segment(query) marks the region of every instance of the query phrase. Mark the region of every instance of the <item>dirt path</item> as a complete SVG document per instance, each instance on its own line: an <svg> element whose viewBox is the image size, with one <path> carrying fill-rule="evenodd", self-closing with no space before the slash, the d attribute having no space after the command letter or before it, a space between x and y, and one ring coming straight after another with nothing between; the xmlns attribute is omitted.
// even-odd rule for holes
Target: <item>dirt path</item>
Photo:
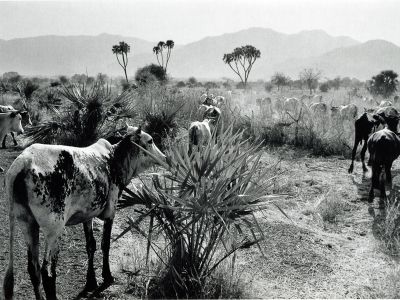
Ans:
<svg viewBox="0 0 400 300"><path fill-rule="evenodd" d="M396 292L390 279L396 263L382 251L379 238L380 211L369 205L365 201L368 194L369 176L363 177L359 163L356 164L354 175L347 175L348 161L335 158L310 158L302 151L281 148L273 151L268 150L263 159L268 162L281 160L281 168L288 171L276 189L289 195L289 199L279 203L289 216L290 220L283 216L277 209L273 208L265 215L259 215L267 239L261 243L267 257L263 258L256 247L238 251L237 272L245 285L245 296L255 298L371 298L394 297ZM83 233L81 226L67 228L64 238L58 271L57 282L61 299L73 299L84 285L86 266L86 257ZM123 292L127 289L127 276L120 271L124 269L135 269L141 264L136 257L142 255L143 240L136 238L124 239L112 244L111 256L112 266L117 282L102 295L101 299L110 299L133 298ZM18 229L15 253L16 287L16 299L32 299L33 295L26 267L26 251ZM0 224L0 234L3 247L0 256L0 274L4 274L8 256L8 231L7 204L4 194L3 179L5 174L0 174ZM101 282L101 224L97 224L95 233L98 249L96 260L98 281ZM19 151L0 151L0 166L7 169ZM337 212L332 222L323 221L323 216L327 214L322 208L332 202L337 203ZM118 214L112 236L117 236L125 224L125 216L131 214L130 210ZM395 169L400 169L400 165L395 165Z"/></svg>

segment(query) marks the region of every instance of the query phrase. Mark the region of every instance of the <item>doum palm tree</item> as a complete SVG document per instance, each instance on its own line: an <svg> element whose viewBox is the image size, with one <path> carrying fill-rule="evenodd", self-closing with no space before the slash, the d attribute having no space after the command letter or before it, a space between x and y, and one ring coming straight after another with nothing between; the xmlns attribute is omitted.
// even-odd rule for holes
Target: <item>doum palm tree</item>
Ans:
<svg viewBox="0 0 400 300"><path fill-rule="evenodd" d="M124 41L120 41L118 45L114 45L112 48L112 51L116 56L118 62L123 69L125 74L126 81L128 84L128 81L127 70L126 70L128 62L128 57L127 55L130 51L130 46L126 43ZM120 54L122 58L122 64L119 57L119 56Z"/></svg>
<svg viewBox="0 0 400 300"><path fill-rule="evenodd" d="M166 74L169 60L171 55L171 52L174 46L174 41L172 40L168 40L165 42L161 41L154 47L153 48L153 52L156 56L159 66L163 68ZM164 59L164 54L163 49L167 49L165 60ZM161 63L160 61L161 58Z"/></svg>

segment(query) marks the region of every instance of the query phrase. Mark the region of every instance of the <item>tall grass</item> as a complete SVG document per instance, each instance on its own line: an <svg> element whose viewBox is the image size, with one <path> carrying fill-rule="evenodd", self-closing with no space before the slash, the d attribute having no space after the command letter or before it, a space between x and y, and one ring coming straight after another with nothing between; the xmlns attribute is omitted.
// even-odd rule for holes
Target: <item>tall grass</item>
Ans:
<svg viewBox="0 0 400 300"><path fill-rule="evenodd" d="M145 206L136 220L130 219L130 225L123 234L132 231L144 235L149 241L148 248L155 252L162 262L164 269L160 276L152 280L149 295L156 298L202 298L210 296L207 287L221 263L234 254L238 249L257 245L262 253L259 242L265 238L256 218L255 213L266 208L275 197L270 195L274 182L278 177L273 166L263 166L260 160L261 154L257 145L244 141L242 133L234 133L231 126L220 135L218 141L213 141L188 157L186 145L175 145L166 151L168 159L164 167L169 171L165 174L154 174L150 184L143 185L142 190L134 191L127 190L120 202L121 207L140 204ZM155 233L160 233L165 238L164 249L160 249L160 244L155 241ZM147 216L149 220L149 227L146 231L139 228L138 224Z"/></svg>

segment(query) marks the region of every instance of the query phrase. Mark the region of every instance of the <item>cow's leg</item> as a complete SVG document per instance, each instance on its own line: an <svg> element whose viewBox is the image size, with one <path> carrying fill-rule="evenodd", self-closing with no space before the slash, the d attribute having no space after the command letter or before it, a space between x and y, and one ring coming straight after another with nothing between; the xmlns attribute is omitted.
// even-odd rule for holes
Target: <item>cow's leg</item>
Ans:
<svg viewBox="0 0 400 300"><path fill-rule="evenodd" d="M113 223L113 219L105 219L104 221L103 232L102 243L103 261L102 276L104 280L104 285L108 285L113 283L114 279L112 275L111 275L109 263L109 254L110 246L111 232Z"/></svg>
<svg viewBox="0 0 400 300"><path fill-rule="evenodd" d="M357 149L359 142L359 138L357 137L355 137L355 140L352 151L352 157L351 164L348 170L348 173L352 173L354 168L354 162L356 154Z"/></svg>
<svg viewBox="0 0 400 300"><path fill-rule="evenodd" d="M46 241L45 254L41 270L43 285L47 300L57 300L56 289L56 268L58 257L59 249L58 244L61 234L57 234L53 232L51 234L47 234Z"/></svg>
<svg viewBox="0 0 400 300"><path fill-rule="evenodd" d="M88 268L87 272L86 283L84 291L91 291L97 288L97 284L95 272L94 267L94 256L96 249L96 242L93 235L93 220L91 220L87 222L83 223L86 241L86 249L88 257Z"/></svg>
<svg viewBox="0 0 400 300"><path fill-rule="evenodd" d="M390 187L391 189L392 185L392 177L391 170L393 162L388 162L385 164L385 168L386 180L387 183Z"/></svg>
<svg viewBox="0 0 400 300"><path fill-rule="evenodd" d="M383 208L385 204L386 196L385 183L386 183L384 179L383 172L382 173L380 177L379 175L379 183L380 187L379 188L380 192L380 196L379 207L382 208ZM386 173L386 170L385 171Z"/></svg>
<svg viewBox="0 0 400 300"><path fill-rule="evenodd" d="M367 145L368 137L364 139L364 143L360 154L362 163L362 167L364 172L367 172L368 170L367 166L365 164L365 156L367 148Z"/></svg>
<svg viewBox="0 0 400 300"><path fill-rule="evenodd" d="M5 135L2 141L2 148L5 149L6 147L6 141L7 135Z"/></svg>
<svg viewBox="0 0 400 300"><path fill-rule="evenodd" d="M367 200L371 203L373 202L374 198L374 188L380 189L380 176L382 171L382 167L378 164L374 163L372 166L372 171L371 186L369 194L369 199Z"/></svg>
<svg viewBox="0 0 400 300"><path fill-rule="evenodd" d="M2 148L4 149L6 148L5 141L7 133L4 131L0 131L0 141L2 141Z"/></svg>
<svg viewBox="0 0 400 300"><path fill-rule="evenodd" d="M28 259L28 271L33 287L36 299L41 300L42 298L40 288L41 278L39 258L39 227L36 221L31 219L25 222L20 220L20 227L25 239L28 249L27 253Z"/></svg>
<svg viewBox="0 0 400 300"><path fill-rule="evenodd" d="M13 139L14 145L15 146L19 145L18 144L16 140L14 132L11 132L11 135Z"/></svg>

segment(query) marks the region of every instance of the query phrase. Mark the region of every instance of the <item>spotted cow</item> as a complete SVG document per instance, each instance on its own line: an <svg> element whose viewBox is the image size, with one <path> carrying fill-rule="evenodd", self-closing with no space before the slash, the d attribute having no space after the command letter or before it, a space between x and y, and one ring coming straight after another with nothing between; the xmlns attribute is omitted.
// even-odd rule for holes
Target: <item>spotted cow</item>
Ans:
<svg viewBox="0 0 400 300"><path fill-rule="evenodd" d="M114 145L103 139L85 148L55 145L34 144L24 150L13 162L6 174L6 191L9 203L10 235L9 264L5 275L3 287L5 299L12 299L14 282L13 267L13 254L15 227L15 219L19 221L28 249L28 269L36 299L42 299L40 284L42 278L46 299L56 299L56 267L59 249L59 241L65 227L82 223L84 228L88 258L88 267L84 291L95 290L97 284L93 262L96 246L92 226L93 218L97 217L104 220L103 237L102 241L103 261L102 277L106 286L113 282L109 264L110 237L118 199L125 187L133 177L146 169L156 162L162 163L165 157L155 145L151 136L137 128L129 126L125 137L118 143ZM39 227L44 234L46 244L43 263L40 268L39 261Z"/></svg>

